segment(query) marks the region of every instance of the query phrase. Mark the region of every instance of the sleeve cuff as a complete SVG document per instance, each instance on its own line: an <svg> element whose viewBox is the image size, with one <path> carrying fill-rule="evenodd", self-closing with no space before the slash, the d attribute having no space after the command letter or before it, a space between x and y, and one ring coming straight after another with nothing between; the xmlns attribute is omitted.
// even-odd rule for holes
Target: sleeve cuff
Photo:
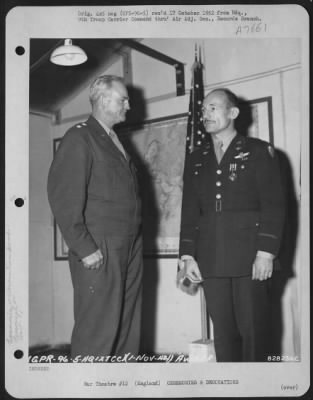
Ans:
<svg viewBox="0 0 313 400"><path fill-rule="evenodd" d="M194 257L190 255L183 255L180 257L181 261L190 260L194 260Z"/></svg>
<svg viewBox="0 0 313 400"><path fill-rule="evenodd" d="M256 256L258 256L268 259L273 260L275 256L271 253L264 251L258 250Z"/></svg>

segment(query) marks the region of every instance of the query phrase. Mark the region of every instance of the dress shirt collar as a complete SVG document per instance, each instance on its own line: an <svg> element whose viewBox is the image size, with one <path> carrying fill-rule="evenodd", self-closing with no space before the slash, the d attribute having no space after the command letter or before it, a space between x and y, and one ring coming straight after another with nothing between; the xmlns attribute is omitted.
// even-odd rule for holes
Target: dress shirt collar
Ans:
<svg viewBox="0 0 313 400"><path fill-rule="evenodd" d="M112 129L113 128L110 128L103 122L96 118L95 118L96 120L102 127L104 129L108 135L109 135L109 134Z"/></svg>
<svg viewBox="0 0 313 400"><path fill-rule="evenodd" d="M221 142L223 143L222 147L224 152L225 152L236 135L237 133L238 132L234 131L225 137L221 137L218 135L211 134L213 135L211 135L214 146L219 142Z"/></svg>

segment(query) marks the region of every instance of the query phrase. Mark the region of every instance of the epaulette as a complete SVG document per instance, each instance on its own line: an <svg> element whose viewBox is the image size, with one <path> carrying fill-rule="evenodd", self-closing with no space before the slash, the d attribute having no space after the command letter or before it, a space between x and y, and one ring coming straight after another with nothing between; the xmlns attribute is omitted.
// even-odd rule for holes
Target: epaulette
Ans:
<svg viewBox="0 0 313 400"><path fill-rule="evenodd" d="M81 122L83 123L79 123L75 125L76 128L80 128L85 127L87 126L87 122Z"/></svg>
<svg viewBox="0 0 313 400"><path fill-rule="evenodd" d="M275 150L273 145L267 141L257 138L248 137L247 139L252 146L255 146L256 149L262 149L267 151L269 155L273 158L275 155Z"/></svg>

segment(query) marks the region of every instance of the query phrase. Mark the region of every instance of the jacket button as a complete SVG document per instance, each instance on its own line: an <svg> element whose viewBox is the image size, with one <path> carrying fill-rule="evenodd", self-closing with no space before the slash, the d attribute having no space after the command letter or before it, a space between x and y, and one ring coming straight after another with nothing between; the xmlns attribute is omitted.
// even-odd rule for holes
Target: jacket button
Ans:
<svg viewBox="0 0 313 400"><path fill-rule="evenodd" d="M219 168L216 172L219 176L222 172Z"/></svg>
<svg viewBox="0 0 313 400"><path fill-rule="evenodd" d="M221 194L216 194L216 199L221 199Z"/></svg>
<svg viewBox="0 0 313 400"><path fill-rule="evenodd" d="M222 184L220 181L217 181L216 184L216 186L220 187Z"/></svg>

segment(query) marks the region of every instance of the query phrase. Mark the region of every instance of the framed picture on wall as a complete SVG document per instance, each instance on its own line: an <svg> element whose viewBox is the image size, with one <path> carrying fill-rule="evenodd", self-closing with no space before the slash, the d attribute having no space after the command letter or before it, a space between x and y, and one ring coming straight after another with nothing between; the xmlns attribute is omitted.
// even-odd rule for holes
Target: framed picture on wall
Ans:
<svg viewBox="0 0 313 400"><path fill-rule="evenodd" d="M68 260L68 248L57 224L55 218L54 220L54 259L58 261ZM62 138L58 138L53 140L53 154L54 156L56 152Z"/></svg>
<svg viewBox="0 0 313 400"><path fill-rule="evenodd" d="M268 96L243 102L240 108L240 114L239 114L237 127L238 131L249 136L257 138L274 144L273 120L272 101L272 97Z"/></svg>

